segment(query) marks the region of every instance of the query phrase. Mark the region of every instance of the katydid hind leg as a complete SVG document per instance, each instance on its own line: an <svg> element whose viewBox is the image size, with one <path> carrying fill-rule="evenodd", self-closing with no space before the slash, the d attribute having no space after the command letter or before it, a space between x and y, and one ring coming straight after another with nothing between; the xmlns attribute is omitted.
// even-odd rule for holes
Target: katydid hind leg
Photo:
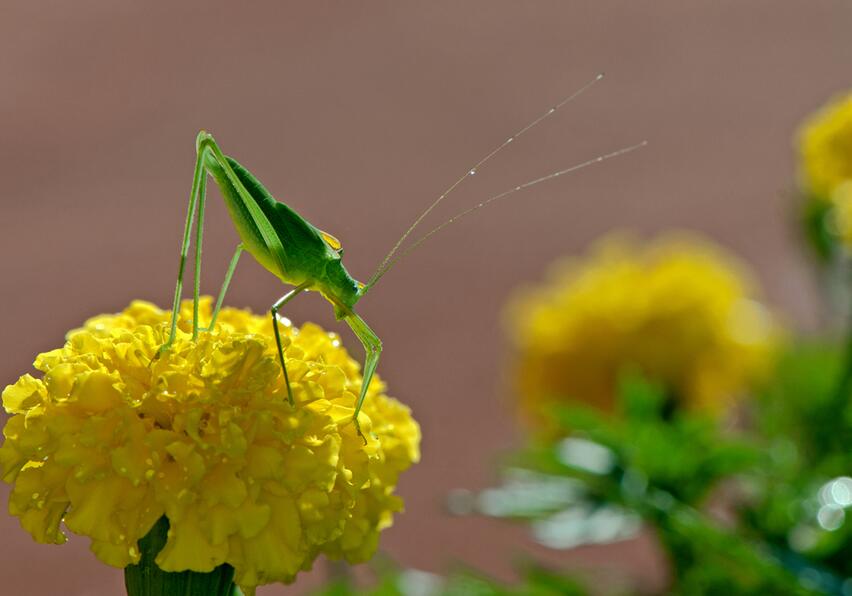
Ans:
<svg viewBox="0 0 852 596"><path fill-rule="evenodd" d="M183 284L183 279L186 267L192 229L192 223L195 216L199 191L204 185L204 178L206 174L203 162L203 155L198 153L195 165L187 215L181 247L178 272L168 339L158 350L157 356L170 348L175 341Z"/></svg>
<svg viewBox="0 0 852 596"><path fill-rule="evenodd" d="M382 349L382 343L379 338L360 316L352 312L344 318L363 345L366 353L361 386L353 417L353 421L357 432L366 443L366 439L361 431L358 416L365 400L369 386L377 367Z"/></svg>
<svg viewBox="0 0 852 596"><path fill-rule="evenodd" d="M193 312L192 335L193 341L197 340L199 331L199 306L200 298L201 266L203 235L203 230L206 201L206 172L202 174L199 184L197 199L197 209L195 243L194 279L193 290Z"/></svg>
<svg viewBox="0 0 852 596"><path fill-rule="evenodd" d="M296 287L281 298L271 307L270 311L272 319L274 335L280 362L284 376L288 394L288 400L291 406L295 404L295 402L290 384L289 377L284 357L279 328L278 313L281 308L300 293L308 288L308 284L303 284Z"/></svg>

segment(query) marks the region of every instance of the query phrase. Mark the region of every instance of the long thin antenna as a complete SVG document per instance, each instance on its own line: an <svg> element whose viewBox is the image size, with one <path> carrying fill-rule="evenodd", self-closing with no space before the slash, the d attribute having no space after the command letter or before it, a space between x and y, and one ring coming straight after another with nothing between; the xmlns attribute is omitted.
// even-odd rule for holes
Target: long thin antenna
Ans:
<svg viewBox="0 0 852 596"><path fill-rule="evenodd" d="M457 214L420 237L399 254L394 255L383 264L363 290L362 295L366 293L386 273L400 260L443 229L460 219L486 206L495 201L506 198L515 193L524 190L541 183L584 168L631 152L647 145L647 140L642 142L590 159L572 166L526 182L495 195Z"/></svg>
<svg viewBox="0 0 852 596"><path fill-rule="evenodd" d="M378 279L384 272L396 253L404 242L425 217L466 179L476 174L481 167L508 145L525 133L553 114L559 109L576 98L604 77L604 73L600 72L596 77L556 104L541 115L507 138L497 147L483 157L450 186L430 205L419 216L400 238L378 267L376 271L366 285L365 290L373 286Z"/></svg>

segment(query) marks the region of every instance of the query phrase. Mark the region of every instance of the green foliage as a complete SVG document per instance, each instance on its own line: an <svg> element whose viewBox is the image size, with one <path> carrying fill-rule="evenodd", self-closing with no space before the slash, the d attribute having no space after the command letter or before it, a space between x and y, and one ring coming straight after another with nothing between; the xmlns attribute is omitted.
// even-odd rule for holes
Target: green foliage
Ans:
<svg viewBox="0 0 852 596"><path fill-rule="evenodd" d="M471 572L463 573L458 573L450 577L442 596L584 596L586 592L577 581L540 567L532 567L526 570L522 582L515 586L507 587L493 580Z"/></svg>
<svg viewBox="0 0 852 596"><path fill-rule="evenodd" d="M609 449L614 453L621 475L635 485L637 477L648 485L669 492L673 498L688 504L697 504L720 479L754 467L762 459L759 451L746 441L721 435L713 420L685 413L674 407L675 400L661 388L646 382L638 376L624 376L620 392L623 416L614 417L600 411L580 406L559 408L554 414L563 434L583 436ZM570 468L572 463L562 461Z"/></svg>
<svg viewBox="0 0 852 596"><path fill-rule="evenodd" d="M848 449L852 438L852 406L849 389L849 353L844 356L836 346L816 343L806 343L790 349L780 360L773 382L764 390L755 409L755 423L759 432L772 442L777 451L775 457L779 466L798 470L809 470L828 475L838 475L852 471L852 450Z"/></svg>
<svg viewBox="0 0 852 596"><path fill-rule="evenodd" d="M502 488L512 490L520 468L539 475L535 481L541 486L553 486L558 482L573 482L563 501L550 509L517 503L508 516L497 512L498 517L524 518L535 532L543 521L561 515L556 509L586 512L587 519L603 508L616 508L624 517L635 515L654 528L671 562L674 577L671 594L804 594L835 593L847 573L844 566L828 566L830 556L807 558L789 548L785 541L761 531L778 511L789 512L792 505L806 508L804 499L814 497L814 489L850 464L838 451L848 431L844 416L836 416L837 358L831 350L812 348L790 353L780 364L781 371L755 409L757 432L737 436L723 430L715 420L679 409L676 397L634 375L625 377L620 387L620 416L580 405L560 407L551 413L562 439L543 438L512 459L513 482ZM742 509L743 520L725 526L704 511L716 490L733 482L761 495L763 501ZM821 549L832 556L849 552L845 531L829 533L831 540L818 544ZM801 442L801 454L791 461L782 448L765 448L774 441ZM819 428L831 428L843 439L839 442L822 435ZM541 491L514 491L515 500L529 494L541 500ZM819 482L799 482L796 475L819 477ZM483 503L480 494L478 511L493 514ZM586 542L604 542L589 531ZM784 535L790 528L786 522L777 533ZM566 544L574 547L582 542L568 540ZM803 490L788 492L800 483ZM584 522L574 519L574 528ZM832 427L823 426L830 417Z"/></svg>
<svg viewBox="0 0 852 596"><path fill-rule="evenodd" d="M837 239L830 226L831 208L831 203L827 200L819 198L805 198L802 202L801 214L800 216L805 238L816 255L823 264L830 261L837 251Z"/></svg>
<svg viewBox="0 0 852 596"><path fill-rule="evenodd" d="M377 577L376 585L369 588L359 588L349 579L340 579L315 592L312 596L408 596L412 594L427 596L583 596L588 593L578 582L565 576L535 565L529 566L523 570L522 579L515 585L508 586L471 570L459 570L444 578L418 571L402 569L394 565L385 564L379 569L374 566Z"/></svg>
<svg viewBox="0 0 852 596"><path fill-rule="evenodd" d="M852 524L848 519L852 502L852 412L849 382L850 367L837 348L812 343L797 347L783 357L773 384L765 391L756 405L754 419L771 453L770 464L752 479L753 500L742 509L742 518L749 532L763 537L778 549L792 551L788 557L795 565L805 563L822 566L824 572L843 577L852 576Z"/></svg>

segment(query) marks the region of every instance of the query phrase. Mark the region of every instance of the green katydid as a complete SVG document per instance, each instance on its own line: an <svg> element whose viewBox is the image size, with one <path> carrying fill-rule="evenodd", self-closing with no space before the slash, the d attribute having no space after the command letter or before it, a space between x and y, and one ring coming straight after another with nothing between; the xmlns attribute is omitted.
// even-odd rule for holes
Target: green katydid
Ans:
<svg viewBox="0 0 852 596"><path fill-rule="evenodd" d="M207 329L213 329L226 292L242 252L247 251L268 271L293 288L270 308L278 355L287 388L289 403L295 405L280 337L278 311L301 292L317 291L332 304L336 318L347 323L364 346L366 353L362 381L353 416L354 427L362 438L358 417L380 357L382 345L377 335L355 311L354 306L397 261L449 224L494 201L553 178L631 151L645 144L639 144L612 152L516 186L458 214L419 238L405 250L398 253L403 243L423 219L449 194L501 150L602 78L601 74L526 125L481 159L434 201L405 232L366 284L356 281L343 266L341 258L343 252L339 242L331 235L318 229L287 205L276 200L250 172L235 160L224 155L210 134L201 130L196 139L197 156L181 250L169 335L158 355L169 349L175 340L185 267L195 219L194 299L192 337L197 340L199 332L199 308L201 253L207 178L208 173L218 186L241 241L229 265Z"/></svg>

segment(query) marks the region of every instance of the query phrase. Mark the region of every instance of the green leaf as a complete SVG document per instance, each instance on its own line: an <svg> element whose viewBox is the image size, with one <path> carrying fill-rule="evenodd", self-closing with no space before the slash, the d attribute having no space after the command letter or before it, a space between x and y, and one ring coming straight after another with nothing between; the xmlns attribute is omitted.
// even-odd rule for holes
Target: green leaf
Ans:
<svg viewBox="0 0 852 596"><path fill-rule="evenodd" d="M125 585L128 596L237 596L241 594L233 582L234 570L230 565L224 564L208 573L190 571L176 572L165 572L156 565L155 558L166 543L169 523L164 515L138 543L141 556L140 563L125 567Z"/></svg>
<svg viewBox="0 0 852 596"><path fill-rule="evenodd" d="M837 250L837 243L835 235L831 232L830 219L832 210L830 201L821 198L811 197L806 197L801 208L801 220L804 231L805 237L818 258L824 264L831 260Z"/></svg>
<svg viewBox="0 0 852 596"><path fill-rule="evenodd" d="M667 397L664 387L653 383L647 380L638 372L626 372L619 377L618 393L626 418L635 422L658 420L662 414L667 401Z"/></svg>

